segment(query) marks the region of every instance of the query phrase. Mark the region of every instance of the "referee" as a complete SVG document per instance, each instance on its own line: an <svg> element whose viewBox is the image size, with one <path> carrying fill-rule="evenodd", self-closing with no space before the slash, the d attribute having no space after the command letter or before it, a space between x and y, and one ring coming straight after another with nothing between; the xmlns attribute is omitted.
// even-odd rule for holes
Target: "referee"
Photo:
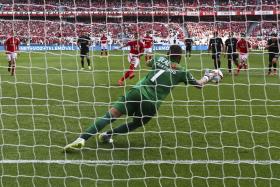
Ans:
<svg viewBox="0 0 280 187"><path fill-rule="evenodd" d="M186 58L189 54L189 59L191 56L192 48L193 42L194 41L190 38L186 38L184 42L186 47Z"/></svg>
<svg viewBox="0 0 280 187"><path fill-rule="evenodd" d="M82 35L78 38L77 45L78 46L80 50L81 64L81 70L82 70L86 69L84 67L84 58L86 58L88 65L88 69L91 70L91 64L89 56L89 47L91 44L91 40L88 33L84 32L83 35Z"/></svg>
<svg viewBox="0 0 280 187"><path fill-rule="evenodd" d="M277 64L279 56L279 40L277 36L277 33L273 33L272 32L271 37L267 42L266 49L268 49L269 56L269 60L268 75L272 75L277 75ZM273 69L273 74L272 73L272 66L274 70Z"/></svg>
<svg viewBox="0 0 280 187"><path fill-rule="evenodd" d="M212 34L214 35L213 38L210 39L208 48L208 52L212 51L212 58L214 62L214 65L215 69L220 69L221 65L221 59L220 61L221 52L223 51L224 47L223 41L222 40L219 36L218 38L218 32L216 31Z"/></svg>
<svg viewBox="0 0 280 187"><path fill-rule="evenodd" d="M228 72L231 73L232 73L232 62L238 67L239 63L238 65L238 53L236 51L238 39L234 37L234 33L231 32L229 35L228 39L225 42L225 52L227 53L228 63Z"/></svg>

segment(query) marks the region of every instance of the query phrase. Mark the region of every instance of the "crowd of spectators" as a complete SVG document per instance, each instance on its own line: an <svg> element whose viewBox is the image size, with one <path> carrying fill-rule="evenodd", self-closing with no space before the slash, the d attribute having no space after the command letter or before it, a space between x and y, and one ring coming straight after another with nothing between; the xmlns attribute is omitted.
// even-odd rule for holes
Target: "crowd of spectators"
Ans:
<svg viewBox="0 0 280 187"><path fill-rule="evenodd" d="M262 49L265 45L265 41L270 37L271 33L277 33L279 27L276 22L269 22L263 21L259 23L255 22L254 23L250 22L219 22L215 23L211 22L187 23L186 25L186 29L190 37L193 37L195 45L207 45L210 38L213 37L213 31L217 31L219 36L224 41L229 37L229 33L233 33L238 39L241 33L245 33L248 39L252 45L252 48L257 49ZM252 27L251 32L248 32L250 27Z"/></svg>
<svg viewBox="0 0 280 187"><path fill-rule="evenodd" d="M277 28L279 28L279 26L280 22L271 22L265 21L257 23L256 28L255 26L252 32L252 36L261 38L263 36L267 36L272 33L278 33Z"/></svg>
<svg viewBox="0 0 280 187"><path fill-rule="evenodd" d="M168 41L170 31L177 31L179 39L183 40L184 37L191 37L195 40L195 45L206 45L214 30L218 31L220 36L225 39L230 32L239 33L247 33L253 46L256 48L263 46L264 40L268 38L269 33L274 32L279 28L277 22L263 22L253 25L249 22L200 22L189 22L182 24L163 21L163 23L157 22L151 23L143 22L135 23L131 22L113 23L100 23L97 21L93 23L79 23L67 22L60 20L52 21L22 20L15 21L1 20L0 25L0 41L4 40L12 31L15 31L22 42L27 44L31 43L40 44L69 44L74 43L76 38L84 32L89 33L94 40L98 40L101 34L105 32L110 35L114 44L124 39L131 38L134 32L138 32L143 35L148 30L152 30L157 42L164 42ZM0 11L30 11L34 12L39 11L60 11L83 10L104 10L108 11L113 10L120 11L127 10L162 10L205 11L211 11L215 10L224 11L240 11L263 10L271 10L280 9L278 0L221 0L217 1L213 0L121 0L62 0L58 1L54 0L1 0L0 7ZM252 29L248 29L252 26Z"/></svg>
<svg viewBox="0 0 280 187"><path fill-rule="evenodd" d="M65 45L74 43L76 38L84 33L89 33L93 40L98 41L102 34L106 33L111 36L113 43L117 43L127 39L132 38L134 33L138 32L142 36L148 31L153 31L153 35L155 36L157 42L164 41L168 36L170 30L175 30L179 33L179 37L182 38L184 37L183 31L178 23L146 23L142 22L138 23L132 23L126 22L121 24L117 23L110 23L106 24L98 23L90 23L92 24L67 22L56 20L58 21L43 21L35 20L37 21L18 20L16 21L4 20L0 22L0 38L2 42L7 36L14 32L18 36L22 43L29 44L43 44L50 45L48 44Z"/></svg>
<svg viewBox="0 0 280 187"><path fill-rule="evenodd" d="M280 23L274 22L262 22L253 24L249 22L190 22L186 22L184 26L178 23L161 23L157 22L153 23L146 23L142 22L136 23L132 23L126 22L121 24L117 23L110 23L106 24L98 23L93 23L89 24L83 23L76 23L60 21L34 21L20 20L14 21L6 20L0 22L0 41L4 41L8 35L9 35L14 31L20 39L23 44L59 45L65 45L74 44L78 36L84 33L89 33L94 42L98 43L99 39L103 33L107 33L112 39L112 43L119 43L133 37L133 33L138 32L142 36L148 31L153 31L153 35L156 43L168 42L168 38L171 31L177 31L179 40L183 41L184 38L189 37L193 38L194 42L194 45L207 45L210 38L213 37L213 31L218 31L220 37L225 41L229 34L229 33L233 32L238 38L240 33L246 33L249 40L254 48L260 48L264 46L265 42L271 33L275 33ZM250 26L252 26L251 32L248 32Z"/></svg>
<svg viewBox="0 0 280 187"><path fill-rule="evenodd" d="M251 33L251 37L255 39L252 43L253 43L253 46L258 47L263 47L265 43L264 41L266 41L272 33L279 34L279 26L280 22L273 22L264 21L257 23L255 27L254 28Z"/></svg>
<svg viewBox="0 0 280 187"><path fill-rule="evenodd" d="M280 8L277 0L218 0L220 1L212 0L121 0L123 1L115 0L62 0L58 1L52 0L16 0L12 1L8 0L2 0L0 4L0 11L32 11L60 11L83 10L94 10L98 9L115 10L132 10L137 9L148 10L152 8L162 10L197 11L214 11L212 10L221 11L241 11L264 10L274 10Z"/></svg>
<svg viewBox="0 0 280 187"><path fill-rule="evenodd" d="M197 45L207 45L209 38L213 37L213 33L214 31L218 32L218 35L225 41L229 34L230 33L240 33L246 33L247 27L248 29L248 24L245 23L247 22L216 22L218 23L210 22L200 22L196 23L187 23L186 28L189 34L194 40Z"/></svg>

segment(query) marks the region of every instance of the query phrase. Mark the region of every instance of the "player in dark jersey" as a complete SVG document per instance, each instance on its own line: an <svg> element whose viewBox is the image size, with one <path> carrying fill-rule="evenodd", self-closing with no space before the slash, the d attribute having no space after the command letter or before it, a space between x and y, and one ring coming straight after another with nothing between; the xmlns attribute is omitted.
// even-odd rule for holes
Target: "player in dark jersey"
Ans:
<svg viewBox="0 0 280 187"><path fill-rule="evenodd" d="M221 59L220 61L221 52L223 51L224 47L224 45L222 40L219 36L218 38L218 32L215 31L214 33L214 37L210 39L208 48L208 52L212 51L212 58L214 62L214 65L215 69L219 69L221 65Z"/></svg>
<svg viewBox="0 0 280 187"><path fill-rule="evenodd" d="M234 33L230 33L229 36L229 37L225 42L225 50L227 54L228 62L228 69L229 73L232 73L232 63L234 63L238 68L238 53L236 51L237 42L238 42L237 38L234 37Z"/></svg>
<svg viewBox="0 0 280 187"><path fill-rule="evenodd" d="M91 64L89 56L89 48L91 44L91 40L88 33L84 32L86 33L82 33L84 34L78 38L77 45L78 46L80 50L81 64L81 70L84 70L84 58L86 58L88 65L89 70L91 70Z"/></svg>
<svg viewBox="0 0 280 187"><path fill-rule="evenodd" d="M191 38L186 38L184 41L186 48L186 58L189 54L189 57L191 57L191 53L192 49L193 41Z"/></svg>
<svg viewBox="0 0 280 187"><path fill-rule="evenodd" d="M268 75L272 75L277 75L277 64L279 56L279 48L280 42L278 38L276 33L274 33L270 36L272 36L267 42L266 49L268 49L269 59ZM273 68L273 74L272 73L272 66Z"/></svg>
<svg viewBox="0 0 280 187"><path fill-rule="evenodd" d="M115 120L123 115L127 115L132 117L132 122L127 123L103 133L99 136L99 140L103 142L112 142L112 134L128 133L148 123L157 112L161 103L169 94L176 85L182 82L186 84L190 84L200 88L214 77L219 74L218 71L213 71L204 75L202 79L196 81L192 75L192 74L179 65L180 61L181 61L182 51L181 47L177 45L171 45L166 57L159 57L146 62L148 66L152 67L151 71L140 81L132 88L127 92L125 96L120 97L118 101L114 103L112 107L103 117L99 118L77 139L64 147L64 151L70 151L74 149L81 148L84 146L86 140L101 130L107 125L115 121Z"/></svg>

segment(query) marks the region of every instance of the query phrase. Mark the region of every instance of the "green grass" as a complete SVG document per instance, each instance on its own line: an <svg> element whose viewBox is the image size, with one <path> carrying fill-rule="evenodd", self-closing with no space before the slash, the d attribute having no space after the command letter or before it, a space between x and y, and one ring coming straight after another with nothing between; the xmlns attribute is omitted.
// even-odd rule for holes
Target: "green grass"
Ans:
<svg viewBox="0 0 280 187"><path fill-rule="evenodd" d="M280 160L280 128L279 124L280 114L280 83L279 76L271 77L266 76L267 56L262 53L252 54L249 59L250 71L242 73L236 77L229 75L224 71L225 77L220 85L210 84L200 90L190 86L178 85L163 103L158 115L144 127L129 134L115 137L113 145L100 144L94 136L87 143L85 149L79 152L67 154L61 152L64 146L75 139L96 117L102 115L110 107L110 103L114 101L146 74L148 69L141 63L142 69L136 73L135 79L126 81L126 87L117 87L117 80L122 76L124 68L128 67L127 56L122 57L120 52L115 52L108 58L101 58L95 52L94 63L94 69L90 71L79 71L79 55L75 52L35 52L21 54L18 59L17 75L13 78L8 74L4 54L0 58L0 76L1 80L0 97L1 152L0 156L2 161L14 160L13 163L1 163L1 186L137 186L167 186L220 187L224 186L233 187L237 186L242 187L256 186L261 187L271 186L276 187L280 186L280 163L246 163L246 160ZM197 79L203 75L202 69L213 67L212 61L209 55L202 53L195 53L187 64L186 59L182 59L182 65L188 67ZM21 160L34 161L54 161L51 163L16 163ZM114 123L113 127L121 124L130 118L123 118ZM73 160L73 163L53 163L57 160ZM243 161L242 163L221 163L224 160ZM205 164L203 160L215 160L221 162ZM226 68L227 60L222 58L222 67ZM77 164L76 160L84 160L82 164ZM125 161L118 164L118 160Z"/></svg>

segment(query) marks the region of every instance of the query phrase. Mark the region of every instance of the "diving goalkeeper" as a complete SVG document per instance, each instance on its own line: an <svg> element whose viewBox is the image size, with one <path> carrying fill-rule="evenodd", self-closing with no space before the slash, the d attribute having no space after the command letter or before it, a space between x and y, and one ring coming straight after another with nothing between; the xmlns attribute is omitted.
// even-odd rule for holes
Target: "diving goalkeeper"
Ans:
<svg viewBox="0 0 280 187"><path fill-rule="evenodd" d="M179 65L181 60L182 50L180 46L176 45L171 45L166 57L159 57L146 62L148 66L152 67L149 73L123 96L119 98L119 100L113 104L112 108L102 117L97 119L95 123L91 124L89 128L78 138L73 142L65 146L63 150L67 152L78 148L82 148L87 140L93 135L102 130L107 125L113 122L124 114L133 117L132 121L119 126L113 129L99 135L99 140L103 142L112 142L112 137L114 134L127 133L136 129L148 123L157 112L162 100L164 100L169 94L174 86L182 82L186 84L190 84L200 88L215 76L219 74L219 70L214 70L210 73L206 73L200 80L195 80L191 73L187 71Z"/></svg>

